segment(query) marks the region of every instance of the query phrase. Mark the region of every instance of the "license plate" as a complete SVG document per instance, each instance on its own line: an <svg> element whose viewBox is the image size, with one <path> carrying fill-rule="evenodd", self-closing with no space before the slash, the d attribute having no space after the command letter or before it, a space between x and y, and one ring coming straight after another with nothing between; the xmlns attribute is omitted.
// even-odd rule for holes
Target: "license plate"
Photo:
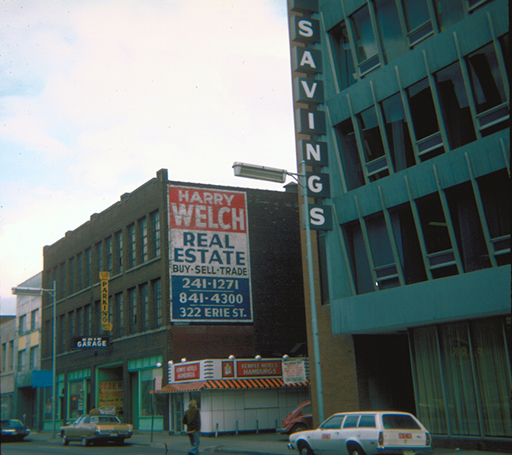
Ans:
<svg viewBox="0 0 512 455"><path fill-rule="evenodd" d="M118 435L118 433L116 432L111 432L111 434L110 435L114 437L117 437Z"/></svg>
<svg viewBox="0 0 512 455"><path fill-rule="evenodd" d="M322 438L323 440L327 440L331 438L331 435L329 434L322 434Z"/></svg>
<svg viewBox="0 0 512 455"><path fill-rule="evenodd" d="M412 439L412 434L410 433L399 433L399 439Z"/></svg>

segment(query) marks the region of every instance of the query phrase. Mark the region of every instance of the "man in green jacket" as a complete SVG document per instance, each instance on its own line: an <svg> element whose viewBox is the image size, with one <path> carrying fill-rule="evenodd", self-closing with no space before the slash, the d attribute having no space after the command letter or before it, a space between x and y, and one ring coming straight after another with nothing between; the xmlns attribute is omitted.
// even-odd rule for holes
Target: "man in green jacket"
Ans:
<svg viewBox="0 0 512 455"><path fill-rule="evenodd" d="M191 400L189 404L189 408L185 414L183 419L183 423L187 426L187 433L189 437L192 446L188 453L188 454L193 455L199 455L199 450L201 423L200 412L197 406L197 400Z"/></svg>

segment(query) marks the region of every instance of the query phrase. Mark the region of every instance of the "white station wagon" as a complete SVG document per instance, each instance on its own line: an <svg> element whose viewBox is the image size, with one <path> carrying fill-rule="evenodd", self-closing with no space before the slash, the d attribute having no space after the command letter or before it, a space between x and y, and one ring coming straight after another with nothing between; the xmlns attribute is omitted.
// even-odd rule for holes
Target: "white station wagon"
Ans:
<svg viewBox="0 0 512 455"><path fill-rule="evenodd" d="M301 455L348 455L399 454L407 455L431 453L431 438L429 433L419 420L411 414L403 412L385 411L369 411L367 412L351 412L334 414L322 423L319 428L292 434L289 438L288 448L292 450L298 450Z"/></svg>

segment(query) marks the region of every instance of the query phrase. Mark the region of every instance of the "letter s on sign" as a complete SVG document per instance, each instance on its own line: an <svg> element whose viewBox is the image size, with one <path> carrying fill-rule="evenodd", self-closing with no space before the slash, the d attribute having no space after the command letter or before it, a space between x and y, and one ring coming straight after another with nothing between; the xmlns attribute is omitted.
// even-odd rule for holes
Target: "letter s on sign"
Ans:
<svg viewBox="0 0 512 455"><path fill-rule="evenodd" d="M305 37L312 37L314 32L313 29L313 25L311 21L305 20L301 20L298 22L299 30L299 34Z"/></svg>
<svg viewBox="0 0 512 455"><path fill-rule="evenodd" d="M323 208L317 207L315 207L310 209L310 222L312 225L319 226L325 224L325 219L324 212Z"/></svg>

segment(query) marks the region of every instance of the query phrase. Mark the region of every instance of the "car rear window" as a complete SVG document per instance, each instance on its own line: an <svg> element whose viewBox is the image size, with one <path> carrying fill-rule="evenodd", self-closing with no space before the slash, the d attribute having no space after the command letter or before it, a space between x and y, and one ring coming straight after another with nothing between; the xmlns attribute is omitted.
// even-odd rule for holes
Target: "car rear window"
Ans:
<svg viewBox="0 0 512 455"><path fill-rule="evenodd" d="M352 428L356 427L360 416L358 415L348 415L344 423L343 428Z"/></svg>
<svg viewBox="0 0 512 455"><path fill-rule="evenodd" d="M416 430L421 428L417 423L412 417L408 415L398 414L386 414L382 416L383 425L385 429L412 429Z"/></svg>
<svg viewBox="0 0 512 455"><path fill-rule="evenodd" d="M358 425L358 427L370 428L374 428L376 427L375 420L375 416L373 415L362 415Z"/></svg>

